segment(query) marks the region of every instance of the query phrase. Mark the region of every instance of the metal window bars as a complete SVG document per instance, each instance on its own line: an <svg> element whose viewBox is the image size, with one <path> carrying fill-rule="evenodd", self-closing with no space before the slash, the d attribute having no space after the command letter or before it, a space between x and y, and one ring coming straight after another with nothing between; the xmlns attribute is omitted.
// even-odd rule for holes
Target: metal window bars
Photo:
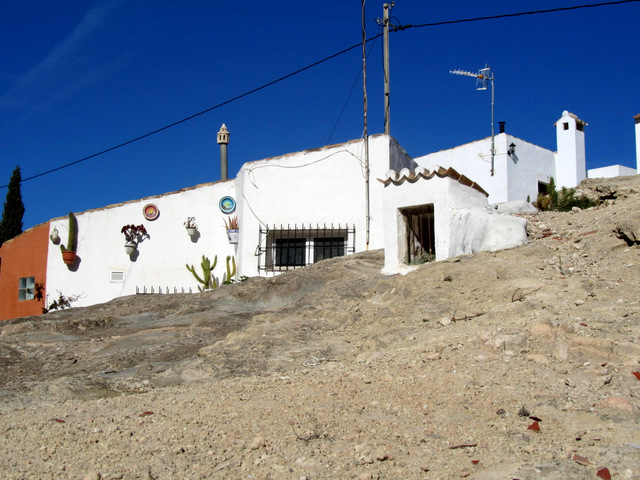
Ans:
<svg viewBox="0 0 640 480"><path fill-rule="evenodd" d="M330 224L304 225L279 225L273 225L259 228L259 246L256 253L259 257L258 271L273 272L280 272L302 267L326 259L355 253L355 225Z"/></svg>

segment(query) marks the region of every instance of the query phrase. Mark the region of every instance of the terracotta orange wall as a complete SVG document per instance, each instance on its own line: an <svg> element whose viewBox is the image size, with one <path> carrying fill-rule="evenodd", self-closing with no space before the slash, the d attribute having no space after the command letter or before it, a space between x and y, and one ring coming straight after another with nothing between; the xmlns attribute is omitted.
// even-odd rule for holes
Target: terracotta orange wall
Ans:
<svg viewBox="0 0 640 480"><path fill-rule="evenodd" d="M46 288L46 274L49 226L49 222L36 226L24 232L19 236L5 242L0 248L0 320L3 320L25 316L42 314L43 301L33 300L18 301L19 279L23 277L35 277L35 282L44 283Z"/></svg>

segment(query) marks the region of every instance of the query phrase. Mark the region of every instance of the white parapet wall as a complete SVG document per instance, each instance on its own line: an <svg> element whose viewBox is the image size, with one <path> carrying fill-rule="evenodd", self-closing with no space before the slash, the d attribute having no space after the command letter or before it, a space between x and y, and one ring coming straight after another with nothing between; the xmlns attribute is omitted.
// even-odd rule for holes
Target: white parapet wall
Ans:
<svg viewBox="0 0 640 480"><path fill-rule="evenodd" d="M640 172L640 114L634 116L635 126L635 131L636 151L636 170Z"/></svg>
<svg viewBox="0 0 640 480"><path fill-rule="evenodd" d="M619 176L626 176L638 174L636 170L622 165L611 165L609 166L591 169L587 170L587 178L611 178Z"/></svg>

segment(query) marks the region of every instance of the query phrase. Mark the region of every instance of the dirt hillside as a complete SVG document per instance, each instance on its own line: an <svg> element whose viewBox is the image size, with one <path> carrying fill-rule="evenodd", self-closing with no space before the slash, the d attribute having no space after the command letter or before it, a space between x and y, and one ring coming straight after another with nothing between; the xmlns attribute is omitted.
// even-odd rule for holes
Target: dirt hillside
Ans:
<svg viewBox="0 0 640 480"><path fill-rule="evenodd" d="M640 268L640 176L584 182L580 190L605 202L600 207L566 213L544 212L527 216L530 244L517 249L461 257L425 265L405 276L382 276L383 252L377 251L330 260L274 278L258 278L203 294L130 296L88 308L78 308L0 323L0 470L6 479L460 479L640 479L640 379L640 313L638 287Z"/></svg>

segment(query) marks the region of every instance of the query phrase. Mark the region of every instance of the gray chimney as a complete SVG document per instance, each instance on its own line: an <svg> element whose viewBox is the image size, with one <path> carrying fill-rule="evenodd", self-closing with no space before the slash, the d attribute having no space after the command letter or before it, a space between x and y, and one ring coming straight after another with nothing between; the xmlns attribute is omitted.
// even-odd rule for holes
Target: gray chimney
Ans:
<svg viewBox="0 0 640 480"><path fill-rule="evenodd" d="M229 140L230 134L225 124L223 124L220 130L217 134L217 142L220 146L221 168L221 180L228 180L228 164L227 147Z"/></svg>

